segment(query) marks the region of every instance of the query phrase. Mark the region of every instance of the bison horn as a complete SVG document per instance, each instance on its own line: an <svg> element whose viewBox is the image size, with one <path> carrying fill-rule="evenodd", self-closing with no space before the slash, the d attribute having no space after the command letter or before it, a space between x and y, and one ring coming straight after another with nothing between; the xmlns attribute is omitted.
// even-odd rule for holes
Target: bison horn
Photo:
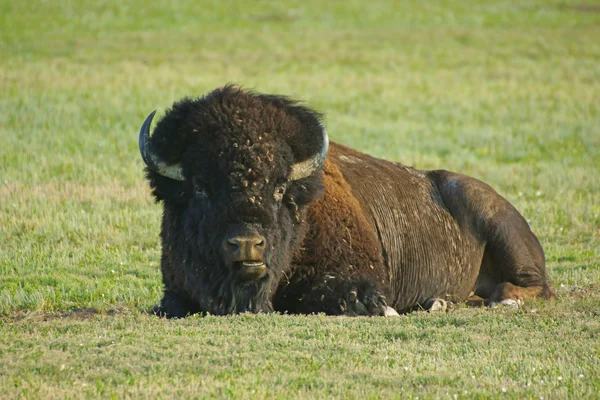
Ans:
<svg viewBox="0 0 600 400"><path fill-rule="evenodd" d="M168 178L180 181L184 181L183 171L179 163L171 165L168 164L155 154L150 143L150 126L156 111L155 109L145 120L140 130L139 137L139 147L142 158L147 166L152 170L159 174Z"/></svg>
<svg viewBox="0 0 600 400"><path fill-rule="evenodd" d="M306 160L296 163L292 166L292 170L288 179L289 181L293 181L308 177L309 176L322 166L326 158L328 151L329 144L329 140L328 135L324 127L321 126L322 134L322 142L321 147L317 153L312 157Z"/></svg>

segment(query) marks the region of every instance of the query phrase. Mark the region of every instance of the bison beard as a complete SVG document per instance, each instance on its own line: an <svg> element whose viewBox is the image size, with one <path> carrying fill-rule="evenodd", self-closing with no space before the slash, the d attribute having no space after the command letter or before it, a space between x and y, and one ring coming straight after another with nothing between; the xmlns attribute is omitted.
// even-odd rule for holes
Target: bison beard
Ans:
<svg viewBox="0 0 600 400"><path fill-rule="evenodd" d="M274 310L271 299L281 277L281 270L270 267L265 275L256 280L242 281L237 276L238 270L225 264L218 250L220 238L218 226L199 229L203 224L217 223L219 219L203 220L197 209L190 207L178 217L170 213L172 209L176 211L180 208L176 205L171 209L165 202L165 213L163 217L162 241L163 245L162 269L165 286L165 294L158 312L171 317L183 317L189 313L206 312L217 315L245 312L270 312ZM285 232L292 232L293 227L290 221L282 221L281 230L272 230L266 240L271 243L279 243L278 248L267 249L264 259L271 266L290 264L291 260L292 237Z"/></svg>
<svg viewBox="0 0 600 400"><path fill-rule="evenodd" d="M329 142L319 114L285 97L258 94L227 85L199 99L185 99L175 104L158 123L152 136L148 133L154 112L146 119L140 132L140 152L147 166L146 173L156 201L163 203L161 266L165 291L156 313L172 318L200 312L220 315L244 312L326 313L332 315L388 315L420 307L438 307L445 299L464 300L474 293L490 302L516 303L528 298L554 296L547 283L543 250L520 213L489 186L470 177L445 171L421 171L365 155L338 144Z"/></svg>

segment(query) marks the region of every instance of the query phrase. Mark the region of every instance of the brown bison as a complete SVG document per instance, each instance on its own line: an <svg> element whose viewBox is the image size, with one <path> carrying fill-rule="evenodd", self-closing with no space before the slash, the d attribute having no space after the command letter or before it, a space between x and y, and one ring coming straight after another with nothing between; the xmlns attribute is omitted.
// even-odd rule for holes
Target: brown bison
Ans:
<svg viewBox="0 0 600 400"><path fill-rule="evenodd" d="M165 293L156 312L167 317L183 317L192 313L226 314L243 312L322 313L333 315L391 315L416 308L444 308L446 299L463 300L474 294L490 303L520 304L521 299L554 296L548 285L543 248L517 209L485 183L467 176L443 170L423 171L363 154L329 140L318 113L284 96L258 94L229 85L198 99L186 98L176 103L157 124L152 137L149 131L154 112L145 120L140 132L139 145L155 200L163 203L161 264Z"/></svg>

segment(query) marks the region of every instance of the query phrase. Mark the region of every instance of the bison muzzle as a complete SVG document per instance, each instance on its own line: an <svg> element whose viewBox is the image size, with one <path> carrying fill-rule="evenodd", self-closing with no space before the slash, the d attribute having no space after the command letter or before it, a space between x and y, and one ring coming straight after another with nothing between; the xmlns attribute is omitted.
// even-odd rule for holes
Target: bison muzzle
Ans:
<svg viewBox="0 0 600 400"><path fill-rule="evenodd" d="M149 134L154 112L143 122L138 141L153 195L163 206L161 235L164 294L156 313L172 318L200 312L220 315L243 312L322 313L333 315L392 315L420 307L445 310L445 300L469 300L475 295L489 303L517 304L528 298L555 297L548 285L543 249L520 212L488 185L471 177L443 170L425 171L378 159L329 141L320 114L284 96L259 94L228 85L198 99L187 98L175 103Z"/></svg>

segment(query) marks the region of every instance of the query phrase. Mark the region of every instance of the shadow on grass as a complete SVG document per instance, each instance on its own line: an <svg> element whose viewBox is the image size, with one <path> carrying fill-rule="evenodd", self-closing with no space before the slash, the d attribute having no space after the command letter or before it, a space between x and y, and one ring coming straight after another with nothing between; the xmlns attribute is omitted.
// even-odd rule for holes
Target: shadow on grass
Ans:
<svg viewBox="0 0 600 400"><path fill-rule="evenodd" d="M64 312L46 312L42 310L30 311L18 310L13 313L0 315L0 320L5 322L29 320L34 321L48 321L60 319L64 319L84 321L88 321L98 317L109 317L132 312L137 312L144 315L153 316L160 319L169 319L161 311L158 305L145 309L140 309L128 307L116 307L108 309L100 309L92 307L79 308ZM583 300L592 300L600 298L600 284L595 283L590 285L586 285L560 286L554 287L557 297L556 301L548 301L541 300L540 305L545 304L544 308L548 313L553 309L558 310L564 308L570 302L577 302ZM465 301L449 303L447 313L451 313L458 309L473 308L487 308L484 304L484 299L472 299ZM415 309L405 313L420 312L424 312L424 309ZM530 308L535 302L525 304L525 308Z"/></svg>

